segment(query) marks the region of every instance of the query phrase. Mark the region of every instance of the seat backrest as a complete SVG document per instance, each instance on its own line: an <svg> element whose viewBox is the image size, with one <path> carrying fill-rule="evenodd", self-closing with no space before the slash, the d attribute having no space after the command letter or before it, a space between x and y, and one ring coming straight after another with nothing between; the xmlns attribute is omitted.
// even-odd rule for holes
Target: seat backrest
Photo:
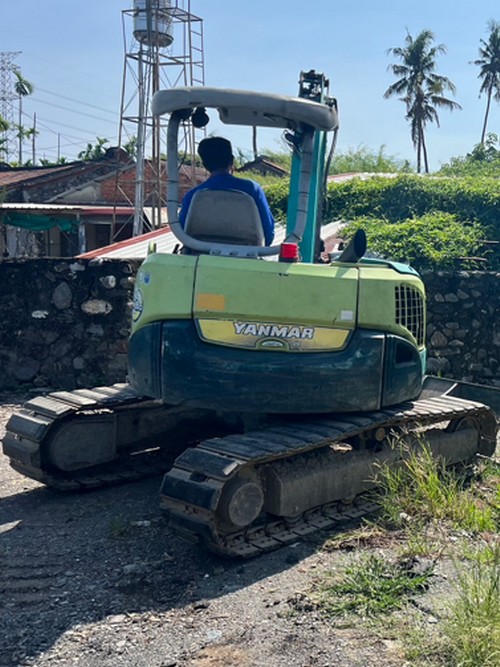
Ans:
<svg viewBox="0 0 500 667"><path fill-rule="evenodd" d="M188 209L185 226L186 233L193 238L204 241L240 245L264 245L264 235L260 215L254 199L246 193L236 190L217 190L201 189L194 194Z"/></svg>

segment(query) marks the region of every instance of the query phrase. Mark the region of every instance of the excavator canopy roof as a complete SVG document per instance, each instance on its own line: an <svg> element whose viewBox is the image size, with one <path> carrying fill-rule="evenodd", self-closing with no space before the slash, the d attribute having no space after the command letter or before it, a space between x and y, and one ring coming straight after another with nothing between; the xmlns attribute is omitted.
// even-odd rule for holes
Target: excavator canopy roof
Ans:
<svg viewBox="0 0 500 667"><path fill-rule="evenodd" d="M302 98L274 94L258 93L249 91L224 89L207 87L180 87L159 91L154 95L152 107L154 116L185 109L206 108L217 108L221 122L230 124L265 127L296 129L298 124L306 124L318 130L325 131L334 130L338 125L338 115L335 106L330 106Z"/></svg>

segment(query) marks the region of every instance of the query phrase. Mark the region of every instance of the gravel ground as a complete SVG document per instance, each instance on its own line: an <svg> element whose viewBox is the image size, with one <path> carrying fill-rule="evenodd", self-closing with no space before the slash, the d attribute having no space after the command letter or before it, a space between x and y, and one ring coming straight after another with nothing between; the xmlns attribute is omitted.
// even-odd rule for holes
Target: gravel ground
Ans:
<svg viewBox="0 0 500 667"><path fill-rule="evenodd" d="M397 643L363 627L335 628L315 613L293 615L291 601L308 589L317 571L341 568L349 556L346 552L326 552L318 540L293 545L249 561L228 560L212 555L199 546L185 543L171 534L160 513L158 499L159 478L86 494L62 494L48 489L12 471L5 456L0 456L0 666L113 667L127 665L141 667L227 667L231 666L302 667L401 667L406 664ZM0 403L0 439L6 422L19 403L5 398ZM433 622L433 608L428 610L429 622Z"/></svg>

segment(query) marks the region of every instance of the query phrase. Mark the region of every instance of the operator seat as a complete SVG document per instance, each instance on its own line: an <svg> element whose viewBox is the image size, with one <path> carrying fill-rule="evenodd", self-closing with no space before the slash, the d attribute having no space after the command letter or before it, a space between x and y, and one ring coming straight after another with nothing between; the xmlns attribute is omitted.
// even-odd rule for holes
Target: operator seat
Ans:
<svg viewBox="0 0 500 667"><path fill-rule="evenodd" d="M190 203L186 217L185 230L188 235L198 240L209 242L239 245L249 245L260 246L264 245L264 234L260 216L256 203L250 195L237 190L216 190L202 189L195 193Z"/></svg>

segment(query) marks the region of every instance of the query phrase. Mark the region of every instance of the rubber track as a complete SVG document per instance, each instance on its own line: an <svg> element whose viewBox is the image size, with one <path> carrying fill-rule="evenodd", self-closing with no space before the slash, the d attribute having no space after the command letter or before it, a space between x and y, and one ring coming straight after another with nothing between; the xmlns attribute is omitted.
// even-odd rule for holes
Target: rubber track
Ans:
<svg viewBox="0 0 500 667"><path fill-rule="evenodd" d="M344 442L366 431L382 427L389 429L412 429L431 426L447 421L473 417L478 421L482 439L488 442L496 438L496 423L489 408L475 402L446 396L406 403L395 408L376 412L343 415L336 419L322 419L290 424L261 431L212 439L203 442L194 449L188 449L178 457L173 468L165 475L161 490L162 506L168 511L170 524L179 535L192 540L202 539L211 550L231 556L250 557L294 541L305 535L369 514L377 508L366 496L360 496L350 505L334 502L307 511L291 524L283 520L273 520L230 534L219 533L216 511L224 486L244 468L253 468L276 461L296 456L331 444Z"/></svg>
<svg viewBox="0 0 500 667"><path fill-rule="evenodd" d="M12 417L7 424L4 439L4 447L10 442L14 443L20 440L27 441L42 448L45 441L49 440L54 427L60 422L73 418L82 413L89 414L108 413L111 419L114 409L151 403L151 399L137 394L126 382L113 385L79 390L54 392L44 396L35 397L24 404L21 410ZM45 470L37 467L33 467L11 458L10 463L13 469L50 487L65 491L85 491L134 481L163 474L172 466L173 458L167 451L157 449L148 451L123 455L112 462L70 473Z"/></svg>

